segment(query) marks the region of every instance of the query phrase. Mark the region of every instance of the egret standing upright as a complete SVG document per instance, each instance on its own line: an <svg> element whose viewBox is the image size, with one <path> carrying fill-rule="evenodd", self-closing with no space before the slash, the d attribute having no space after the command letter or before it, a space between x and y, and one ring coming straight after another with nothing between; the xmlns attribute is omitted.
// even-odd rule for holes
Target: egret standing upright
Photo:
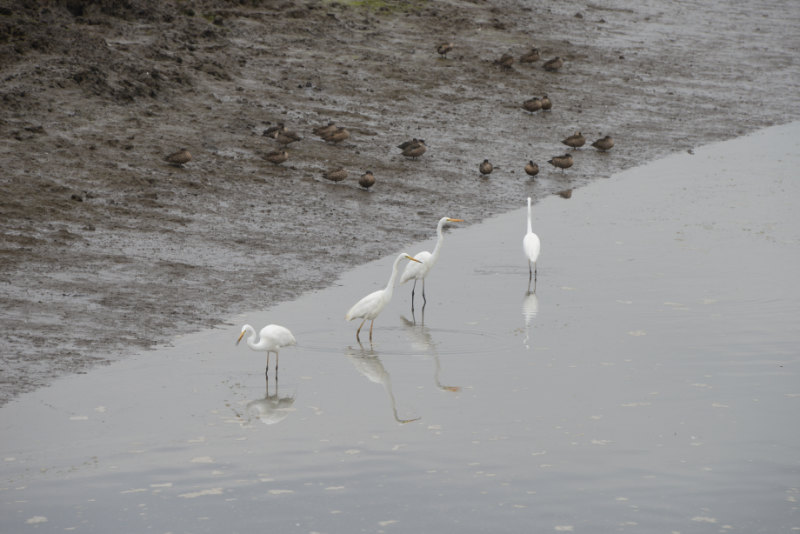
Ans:
<svg viewBox="0 0 800 534"><path fill-rule="evenodd" d="M523 240L523 249L529 264L529 285L532 276L534 283L534 291L535 293L536 273L536 265L540 252L541 245L539 237L532 231L531 212L531 199L529 196L527 200L528 205L527 216L527 232ZM533 267L531 268L531 263Z"/></svg>
<svg viewBox="0 0 800 534"><path fill-rule="evenodd" d="M392 274L387 285L384 289L375 291L362 298L354 305L350 308L345 317L348 322L355 318L364 318L358 329L356 334L357 340L360 344L360 331L367 319L371 321L369 338L372 342L372 332L375 319L392 298L393 289L399 268L399 264L404 258L419 263L419 260L405 253L401 253L397 257L393 265Z"/></svg>
<svg viewBox="0 0 800 534"><path fill-rule="evenodd" d="M444 217L439 220L437 227L437 231L438 239L433 252L423 251L415 255L419 264L408 264L405 269L401 277L400 282L402 284L414 278L414 285L412 289L412 313L414 308L414 296L416 284L418 280L422 279L423 307L426 303L425 288L425 278L432 268L438 259L443 241L443 228L446 223L451 222L463 222L463 219L457 219Z"/></svg>
<svg viewBox="0 0 800 534"><path fill-rule="evenodd" d="M296 340L291 332L285 327L273 324L270 324L262 328L258 335L250 324L245 324L236 343L237 346L244 336L248 333L247 343L250 348L257 351L267 351L267 362L265 375L268 375L270 352L275 352L276 356L276 365L275 370L277 379L278 367L278 359L279 355L278 351L281 347L296 345Z"/></svg>

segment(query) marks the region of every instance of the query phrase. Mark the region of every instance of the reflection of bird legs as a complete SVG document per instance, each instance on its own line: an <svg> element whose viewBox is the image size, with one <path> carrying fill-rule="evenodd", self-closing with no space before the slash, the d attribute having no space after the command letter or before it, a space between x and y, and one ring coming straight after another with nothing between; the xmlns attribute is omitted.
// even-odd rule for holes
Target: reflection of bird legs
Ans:
<svg viewBox="0 0 800 534"><path fill-rule="evenodd" d="M412 324L416 326L416 322L415 311L413 305L413 299L412 301L412 307L411 311L412 317ZM421 309L421 321L420 323L423 327L424 325L425 305L423 305Z"/></svg>
<svg viewBox="0 0 800 534"><path fill-rule="evenodd" d="M246 407L246 411L248 418L248 422L254 418L259 420L266 425L271 425L279 422L286 418L293 411L294 395L281 397L279 395L279 390L277 378L274 386L275 390L272 396L269 392L269 378L265 379L266 385L264 397L248 402Z"/></svg>
<svg viewBox="0 0 800 534"><path fill-rule="evenodd" d="M523 300L522 309L523 316L525 320L525 336L523 343L527 349L529 348L530 330L530 325L531 323L538 313L538 298L536 295L535 290L530 292L530 284Z"/></svg>
<svg viewBox="0 0 800 534"><path fill-rule="evenodd" d="M266 385L265 392L265 399L270 399L269 390L269 380L268 376L266 377L265 378ZM276 390L275 394L277 397L277 378L276 381Z"/></svg>
<svg viewBox="0 0 800 534"><path fill-rule="evenodd" d="M530 261L529 263L529 277L528 292L531 293L531 292L535 293L536 289L537 273L536 266L535 262L534 264L533 271L531 271ZM532 280L533 282L533 291L530 290L530 286Z"/></svg>
<svg viewBox="0 0 800 534"><path fill-rule="evenodd" d="M436 345L433 341L428 328L424 326L424 306L422 312L422 320L419 325L419 329L416 328L417 324L412 310L412 322L401 315L401 318L412 333L416 336L421 339L421 344L425 347L426 351L430 353L434 361L435 365L434 381L438 388L446 391L457 392L461 390L461 387L455 386L448 386L442 385L439 379L441 370L441 366L438 354L436 350Z"/></svg>
<svg viewBox="0 0 800 534"><path fill-rule="evenodd" d="M384 387L388 394L392 405L393 414L394 418L398 423L402 424L406 424L420 419L420 416L412 419L400 419L397 411L395 398L391 389L391 384L388 380L388 375L387 380L384 384Z"/></svg>
<svg viewBox="0 0 800 534"><path fill-rule="evenodd" d="M448 386L442 385L439 378L441 367L440 361L438 355L434 351L433 356L435 364L435 373L434 377L436 385L440 389L453 392L459 392L461 389L461 387L455 386Z"/></svg>
<svg viewBox="0 0 800 534"><path fill-rule="evenodd" d="M391 402L394 419L399 423L404 424L418 420L420 417L409 419L403 419L399 418L396 405L396 400L392 392L390 375L385 369L378 356L373 349L366 350L359 342L360 348L360 354L351 353L349 350L346 355L355 366L358 371L372 382L381 384L389 397Z"/></svg>

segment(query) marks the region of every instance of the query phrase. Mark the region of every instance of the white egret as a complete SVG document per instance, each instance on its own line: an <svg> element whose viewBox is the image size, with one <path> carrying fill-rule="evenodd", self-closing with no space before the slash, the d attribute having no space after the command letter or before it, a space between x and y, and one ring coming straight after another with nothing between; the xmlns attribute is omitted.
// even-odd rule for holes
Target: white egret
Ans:
<svg viewBox="0 0 800 534"><path fill-rule="evenodd" d="M360 342L359 333L367 319L371 321L369 337L372 342L372 332L375 319L392 298L393 289L398 272L400 262L404 259L419 263L419 260L405 253L400 253L394 262L391 276L387 285L384 289L373 292L362 298L354 305L350 308L345 317L348 322L355 318L364 318L357 331L356 340Z"/></svg>
<svg viewBox="0 0 800 534"><path fill-rule="evenodd" d="M534 281L534 287L535 289L536 273L536 265L540 252L541 245L539 237L532 231L531 214L531 198L528 196L527 227L527 232L523 240L523 249L526 257L529 263L529 284L532 276ZM531 268L531 263L533 267Z"/></svg>
<svg viewBox="0 0 800 534"><path fill-rule="evenodd" d="M237 346L244 336L249 333L249 335L246 341L249 347L255 351L267 351L267 365L265 374L268 374L270 352L276 353L276 377L278 370L278 359L279 355L278 351L281 347L296 345L296 340L292 333L285 327L273 324L270 324L262 328L258 335L250 324L245 324L236 343Z"/></svg>
<svg viewBox="0 0 800 534"><path fill-rule="evenodd" d="M400 279L400 283L403 284L414 278L414 285L412 289L412 312L414 307L414 296L416 284L418 280L422 279L422 290L424 303L426 303L425 288L425 278L433 267L438 259L444 237L443 232L444 225L449 222L463 222L463 219L457 219L446 217L442 217L437 224L437 230L438 240L432 253L427 251L422 251L415 255L419 263L411 263L407 265Z"/></svg>

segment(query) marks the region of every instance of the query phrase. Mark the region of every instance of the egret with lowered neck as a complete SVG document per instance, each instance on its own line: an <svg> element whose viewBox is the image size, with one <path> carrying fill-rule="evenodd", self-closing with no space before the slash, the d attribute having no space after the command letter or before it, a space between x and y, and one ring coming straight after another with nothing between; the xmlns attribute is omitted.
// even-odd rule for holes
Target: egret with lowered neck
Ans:
<svg viewBox="0 0 800 534"><path fill-rule="evenodd" d="M276 357L276 363L275 370L277 379L278 365L279 349L286 346L296 345L296 340L292 333L285 327L273 324L270 324L262 328L260 332L256 334L255 330L250 324L245 324L236 343L237 346L245 335L249 334L246 341L248 346L253 350L267 352L267 361L265 375L268 375L270 353L275 351Z"/></svg>

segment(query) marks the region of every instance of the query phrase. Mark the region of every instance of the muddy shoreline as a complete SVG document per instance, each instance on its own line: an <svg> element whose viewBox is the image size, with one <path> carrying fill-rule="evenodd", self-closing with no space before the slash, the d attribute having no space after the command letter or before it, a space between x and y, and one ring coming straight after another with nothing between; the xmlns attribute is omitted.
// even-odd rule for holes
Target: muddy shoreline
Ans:
<svg viewBox="0 0 800 534"><path fill-rule="evenodd" d="M743 5L678 3L667 12L660 4L615 2L560 5L514 2L404 3L376 9L332 3L129 2L121 9L86 1L34 5L0 1L0 163L0 228L0 303L2 310L0 404L50 381L170 340L176 334L218 324L241 310L260 309L334 283L340 271L395 251L408 243L431 237L435 221L444 214L474 222L517 207L526 195L539 199L659 157L800 118L798 59L800 11L793 2L776 0ZM567 150L559 141L579 129L591 140L611 133L618 143L608 154L585 147L574 152L576 164L565 173L549 169L546 160ZM544 59L560 55L567 61L559 73L544 72L541 61L504 70L493 63L505 52L518 57L532 46L538 46ZM289 146L290 159L278 167L263 158L279 146L261 132L280 121L305 138ZM322 142L310 130L331 120L350 129L351 138L339 146ZM413 136L427 140L428 150L419 160L405 159L395 145ZM520 108L523 100L546 93L555 101L552 113L528 114ZM183 169L167 166L162 157L184 146L195 156ZM351 176L339 185L323 181L322 171L343 165ZM355 178L369 168L378 180L371 192L358 189ZM486 157L496 166L489 178L480 178L477 165ZM533 181L522 170L529 158L543 169ZM457 45L445 60L434 50L441 40Z"/></svg>

